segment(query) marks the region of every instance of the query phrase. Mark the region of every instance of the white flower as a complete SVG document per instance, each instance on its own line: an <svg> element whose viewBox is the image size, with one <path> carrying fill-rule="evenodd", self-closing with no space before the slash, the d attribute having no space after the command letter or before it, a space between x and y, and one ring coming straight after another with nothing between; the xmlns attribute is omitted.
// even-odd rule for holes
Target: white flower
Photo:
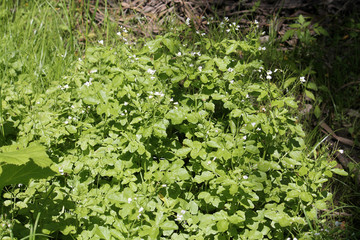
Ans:
<svg viewBox="0 0 360 240"><path fill-rule="evenodd" d="M88 81L83 84L88 87L93 84L91 82L91 81Z"/></svg>
<svg viewBox="0 0 360 240"><path fill-rule="evenodd" d="M99 40L98 43L102 45L104 44L103 40Z"/></svg>
<svg viewBox="0 0 360 240"><path fill-rule="evenodd" d="M95 73L99 70L96 69L94 69L89 72L92 73L90 74Z"/></svg>
<svg viewBox="0 0 360 240"><path fill-rule="evenodd" d="M234 82L234 80L230 80L230 84L233 84Z"/></svg>
<svg viewBox="0 0 360 240"><path fill-rule="evenodd" d="M233 72L235 70L231 68L227 68L229 69L226 71L231 72Z"/></svg>
<svg viewBox="0 0 360 240"><path fill-rule="evenodd" d="M306 82L305 77L300 77L300 81L301 83L305 83Z"/></svg>
<svg viewBox="0 0 360 240"><path fill-rule="evenodd" d="M228 17L224 17L224 19L227 23L229 20L229 18Z"/></svg>
<svg viewBox="0 0 360 240"><path fill-rule="evenodd" d="M199 66L198 69L201 73L202 70L202 66Z"/></svg>
<svg viewBox="0 0 360 240"><path fill-rule="evenodd" d="M337 151L341 154L345 153L344 152L344 150L340 149Z"/></svg>
<svg viewBox="0 0 360 240"><path fill-rule="evenodd" d="M150 94L149 99L153 98L152 94L151 96Z"/></svg>
<svg viewBox="0 0 360 240"><path fill-rule="evenodd" d="M131 203L132 202L132 198L128 198L128 203Z"/></svg>
<svg viewBox="0 0 360 240"><path fill-rule="evenodd" d="M175 102L172 104L177 105L178 105L178 102Z"/></svg>
<svg viewBox="0 0 360 240"><path fill-rule="evenodd" d="M187 26L188 25L189 27L190 23L190 18L187 18L185 22Z"/></svg>
<svg viewBox="0 0 360 240"><path fill-rule="evenodd" d="M266 77L269 81L270 79L271 81L272 77L271 75L267 75Z"/></svg>
<svg viewBox="0 0 360 240"><path fill-rule="evenodd" d="M60 166L59 168L59 173L62 175L64 175L64 171Z"/></svg>
<svg viewBox="0 0 360 240"><path fill-rule="evenodd" d="M117 32L117 35L120 36L121 36L121 32Z"/></svg>
<svg viewBox="0 0 360 240"><path fill-rule="evenodd" d="M207 163L207 165L210 165L211 163L210 159Z"/></svg>
<svg viewBox="0 0 360 240"><path fill-rule="evenodd" d="M139 212L139 213L143 211L144 209L145 208L141 207L138 212Z"/></svg>
<svg viewBox="0 0 360 240"><path fill-rule="evenodd" d="M69 122L67 120L63 123L68 124Z"/></svg>
<svg viewBox="0 0 360 240"><path fill-rule="evenodd" d="M173 100L173 98L170 98L170 102L174 101Z"/></svg>
<svg viewBox="0 0 360 240"><path fill-rule="evenodd" d="M180 52L179 52L175 55L180 56L183 54Z"/></svg>
<svg viewBox="0 0 360 240"><path fill-rule="evenodd" d="M156 70L148 69L147 72L148 73L152 75L155 74Z"/></svg>
<svg viewBox="0 0 360 240"><path fill-rule="evenodd" d="M270 71L269 69L266 73L269 75L273 74L272 73L271 69Z"/></svg>
<svg viewBox="0 0 360 240"><path fill-rule="evenodd" d="M185 210L181 210L181 214L185 215L184 214L187 212Z"/></svg>
<svg viewBox="0 0 360 240"><path fill-rule="evenodd" d="M248 138L245 136L243 136L243 140L246 140Z"/></svg>
<svg viewBox="0 0 360 240"><path fill-rule="evenodd" d="M254 127L256 124L254 121L253 123L250 124Z"/></svg>
<svg viewBox="0 0 360 240"><path fill-rule="evenodd" d="M125 101L124 104L124 106L127 106L128 104L129 103Z"/></svg>
<svg viewBox="0 0 360 240"><path fill-rule="evenodd" d="M205 33L201 33L201 36L205 36L207 34Z"/></svg>
<svg viewBox="0 0 360 240"><path fill-rule="evenodd" d="M192 67L195 65L191 64L188 66Z"/></svg>
<svg viewBox="0 0 360 240"><path fill-rule="evenodd" d="M249 176L245 175L244 174L243 179L247 180L245 179L248 179L248 177Z"/></svg>
<svg viewBox="0 0 360 240"><path fill-rule="evenodd" d="M230 29L226 29L226 32L230 32Z"/></svg>
<svg viewBox="0 0 360 240"><path fill-rule="evenodd" d="M164 187L167 187L167 184L163 184L160 186Z"/></svg>

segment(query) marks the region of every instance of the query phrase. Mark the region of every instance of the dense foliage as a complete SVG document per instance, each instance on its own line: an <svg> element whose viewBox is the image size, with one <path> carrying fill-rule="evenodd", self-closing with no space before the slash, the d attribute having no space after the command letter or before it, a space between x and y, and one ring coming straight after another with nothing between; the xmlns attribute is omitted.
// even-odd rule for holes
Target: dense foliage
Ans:
<svg viewBox="0 0 360 240"><path fill-rule="evenodd" d="M288 86L299 83L300 77L290 78L280 69L265 69L259 57L263 52L255 35L251 33L242 40L224 40L216 42L204 37L193 46L171 34L160 36L143 44L130 45L126 43L111 48L100 45L88 48L84 57L77 60L63 79L52 79L44 92L33 91L28 78L18 78L16 82L3 82L3 117L7 125L6 134L16 139L16 146L46 146L48 156L56 163L51 168L59 173L45 180L32 180L26 188L20 185L3 192L4 210L15 219L10 229L0 227L0 235L8 237L11 231L18 238L27 236L34 223L38 221L37 231L60 239L249 239L300 237L302 228L309 229L310 221L317 218L318 211L325 208L331 194L322 191L322 185L332 174L334 164L313 154L305 146L304 133L294 114L298 106L294 98L284 93L270 78ZM18 71L14 62L14 75ZM8 150L2 147L3 155ZM304 234L304 238L313 236Z"/></svg>

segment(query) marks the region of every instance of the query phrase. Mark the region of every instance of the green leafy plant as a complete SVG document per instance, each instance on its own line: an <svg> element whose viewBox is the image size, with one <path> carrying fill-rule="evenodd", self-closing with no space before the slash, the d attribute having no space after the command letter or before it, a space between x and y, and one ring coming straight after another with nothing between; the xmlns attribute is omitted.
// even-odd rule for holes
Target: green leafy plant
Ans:
<svg viewBox="0 0 360 240"><path fill-rule="evenodd" d="M1 147L0 160L0 191L7 185L21 183L27 183L31 179L45 178L54 174L54 173L50 168L54 162L51 161L46 153L45 149L46 148L38 144L32 143L26 148L21 148L21 146L17 144Z"/></svg>
<svg viewBox="0 0 360 240"><path fill-rule="evenodd" d="M286 31L282 38L282 41L286 41L291 38L295 36L299 39L300 43L304 46L307 46L316 39L313 36L313 32L318 35L323 35L328 36L328 34L326 30L317 23L311 25L311 21L306 21L302 14L298 16L297 22L289 25L290 29Z"/></svg>

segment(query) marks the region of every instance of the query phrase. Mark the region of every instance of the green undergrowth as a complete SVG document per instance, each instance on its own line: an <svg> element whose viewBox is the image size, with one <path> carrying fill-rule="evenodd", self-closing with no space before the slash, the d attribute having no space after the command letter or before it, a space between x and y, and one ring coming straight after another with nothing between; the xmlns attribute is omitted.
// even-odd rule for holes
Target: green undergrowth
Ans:
<svg viewBox="0 0 360 240"><path fill-rule="evenodd" d="M191 22L180 27L173 33L162 34L153 39L137 39L137 43L126 41L127 29L121 28L112 40L99 38L84 49L68 31L61 32L56 26L70 23L60 21L66 18L56 5L27 5L16 12L24 17L15 17L14 22L3 12L1 16L9 21L1 30L1 52L13 58L2 58L1 108L2 134L0 166L4 169L22 167L30 160L39 167L48 167L50 177L28 181L25 177L18 180L12 175L1 195L0 236L4 239L187 239L324 239L332 234L325 231L319 235L323 212L328 209L332 196L323 186L334 173L346 175L344 171L334 168L336 162L329 162L327 154L318 154L318 148L306 145L306 135L297 117L299 104L295 98L296 89L312 92L312 83L306 80L313 73L309 70L281 68L264 64L266 48L258 42L261 35L255 23L247 34L239 35L237 24L225 21L217 28L223 37L213 38L202 32L192 34ZM15 166L14 161L22 162Z"/></svg>

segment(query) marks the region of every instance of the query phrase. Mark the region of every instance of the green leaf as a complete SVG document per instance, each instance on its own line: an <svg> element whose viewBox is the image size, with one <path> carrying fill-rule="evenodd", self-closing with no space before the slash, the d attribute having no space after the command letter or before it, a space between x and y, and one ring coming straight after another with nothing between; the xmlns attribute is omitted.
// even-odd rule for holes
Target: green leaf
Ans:
<svg viewBox="0 0 360 240"><path fill-rule="evenodd" d="M249 152L253 154L258 154L260 152L258 148L254 145L247 145L245 149Z"/></svg>
<svg viewBox="0 0 360 240"><path fill-rule="evenodd" d="M110 240L111 238L111 234L109 229L105 227L100 226L96 226L95 232L96 234L97 235L102 239Z"/></svg>
<svg viewBox="0 0 360 240"><path fill-rule="evenodd" d="M204 171L199 177L199 175L195 176L194 181L198 183L200 183L210 180L214 177L214 174L212 172L208 171Z"/></svg>
<svg viewBox="0 0 360 240"><path fill-rule="evenodd" d="M312 202L313 198L311 194L307 192L301 192L299 195L300 199L306 202Z"/></svg>
<svg viewBox="0 0 360 240"><path fill-rule="evenodd" d="M314 110L314 114L317 119L319 119L321 115L321 111L318 105L316 105Z"/></svg>
<svg viewBox="0 0 360 240"><path fill-rule="evenodd" d="M206 143L209 147L214 148L221 148L221 144L220 146L217 142L213 141L209 141Z"/></svg>
<svg viewBox="0 0 360 240"><path fill-rule="evenodd" d="M295 82L297 78L293 77L289 78L285 81L284 86L284 88L288 88L291 84Z"/></svg>
<svg viewBox="0 0 360 240"><path fill-rule="evenodd" d="M220 232L225 232L227 231L229 226L229 222L226 220L220 220L222 221L218 221L216 225L217 226L217 230Z"/></svg>
<svg viewBox="0 0 360 240"><path fill-rule="evenodd" d="M69 133L74 134L77 132L77 128L75 126L71 125L67 125L65 128Z"/></svg>
<svg viewBox="0 0 360 240"><path fill-rule="evenodd" d="M198 212L198 205L195 203L197 202L191 201L188 203L188 208L190 213L194 215L196 215Z"/></svg>
<svg viewBox="0 0 360 240"><path fill-rule="evenodd" d="M309 82L306 84L306 88L309 89L316 91L318 90L316 83L312 82Z"/></svg>
<svg viewBox="0 0 360 240"><path fill-rule="evenodd" d="M341 176L348 176L348 174L344 169L334 168L330 170L336 174L340 175Z"/></svg>
<svg viewBox="0 0 360 240"><path fill-rule="evenodd" d="M227 71L227 65L223 59L218 58L214 58L214 61L216 65L217 65L220 70L224 72L225 71Z"/></svg>
<svg viewBox="0 0 360 240"><path fill-rule="evenodd" d="M321 200L317 200L315 203L315 207L320 210L326 209L327 207L327 203L326 205L325 201Z"/></svg>
<svg viewBox="0 0 360 240"><path fill-rule="evenodd" d="M165 38L164 37L162 42L164 43L164 44L169 50L172 54L174 54L176 50L175 47L175 46L172 39Z"/></svg>
<svg viewBox="0 0 360 240"><path fill-rule="evenodd" d="M226 55L228 55L233 52L235 52L238 46L238 43L236 42L232 44L226 48Z"/></svg>
<svg viewBox="0 0 360 240"><path fill-rule="evenodd" d="M310 99L315 100L315 97L313 93L307 90L305 90L305 95L310 98Z"/></svg>
<svg viewBox="0 0 360 240"><path fill-rule="evenodd" d="M164 231L173 230L177 230L178 228L177 224L173 221L166 221L160 224L160 228L164 230Z"/></svg>
<svg viewBox="0 0 360 240"><path fill-rule="evenodd" d="M297 108L298 106L296 102L292 99L291 98L287 98L284 100L286 104L287 105L292 108Z"/></svg>
<svg viewBox="0 0 360 240"><path fill-rule="evenodd" d="M87 96L83 98L83 102L88 105L97 105L101 102L100 101L96 96Z"/></svg>

